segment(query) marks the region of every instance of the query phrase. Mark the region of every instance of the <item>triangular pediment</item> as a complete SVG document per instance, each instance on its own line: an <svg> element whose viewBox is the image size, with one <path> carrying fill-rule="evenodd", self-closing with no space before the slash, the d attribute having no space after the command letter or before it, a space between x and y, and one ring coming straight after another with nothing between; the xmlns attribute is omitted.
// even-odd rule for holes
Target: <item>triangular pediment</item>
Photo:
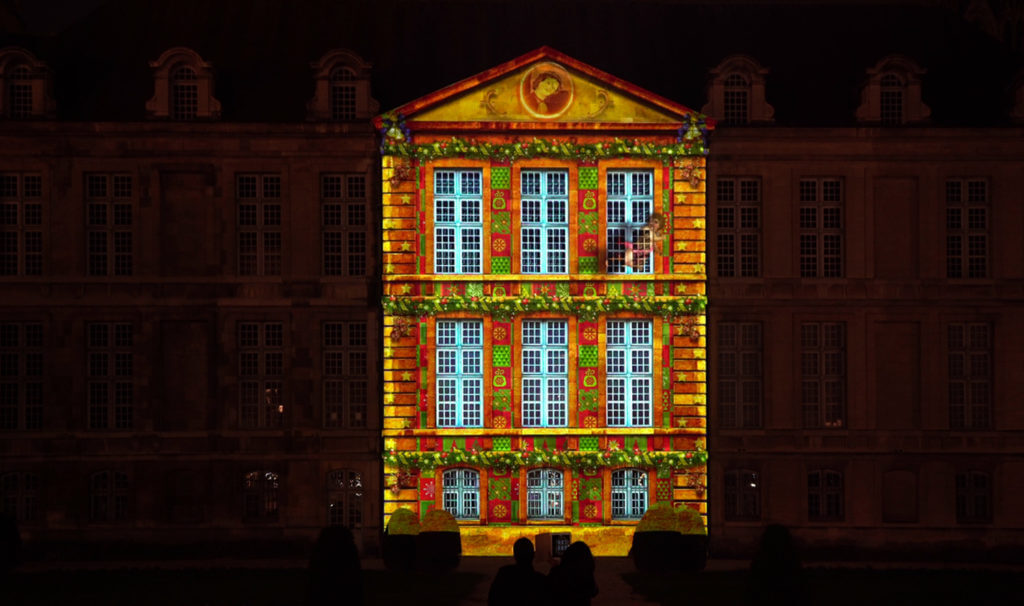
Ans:
<svg viewBox="0 0 1024 606"><path fill-rule="evenodd" d="M396 109L410 123L444 124L509 122L547 124L585 123L651 125L679 124L693 111L608 74L547 47L543 47L518 58L464 80Z"/></svg>

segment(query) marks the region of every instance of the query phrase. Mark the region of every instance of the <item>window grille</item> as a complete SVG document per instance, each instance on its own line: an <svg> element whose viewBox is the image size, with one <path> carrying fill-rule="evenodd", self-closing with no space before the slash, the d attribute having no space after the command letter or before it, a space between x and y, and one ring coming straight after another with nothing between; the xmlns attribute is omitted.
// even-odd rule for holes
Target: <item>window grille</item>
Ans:
<svg viewBox="0 0 1024 606"><path fill-rule="evenodd" d="M749 102L750 86L746 78L739 74L730 74L723 82L723 123L731 125L743 125L749 123Z"/></svg>
<svg viewBox="0 0 1024 606"><path fill-rule="evenodd" d="M324 426L330 428L365 428L367 424L368 370L367 325L364 321L343 323L331 322L323 325Z"/></svg>
<svg viewBox="0 0 1024 606"><path fill-rule="evenodd" d="M128 517L129 486L127 473L113 471L103 471L90 476L90 521L100 523L125 521Z"/></svg>
<svg viewBox="0 0 1024 606"><path fill-rule="evenodd" d="M718 399L719 421L722 428L761 428L763 380L762 367L762 325L758 322L726 322L718 324Z"/></svg>
<svg viewBox="0 0 1024 606"><path fill-rule="evenodd" d="M883 125L896 125L904 123L904 92L905 88L902 78L892 74L886 74L880 80L880 118Z"/></svg>
<svg viewBox="0 0 1024 606"><path fill-rule="evenodd" d="M982 179L956 179L946 181L946 228L947 240L946 249L948 278L986 278L988 274L989 204L988 183Z"/></svg>
<svg viewBox="0 0 1024 606"><path fill-rule="evenodd" d="M956 323L948 325L947 334L948 364L948 395L950 422L950 429L991 429L992 387L992 363L991 330L989 325L984 323Z"/></svg>
<svg viewBox="0 0 1024 606"><path fill-rule="evenodd" d="M843 276L843 238L844 232L842 207L843 203L842 182L837 179L801 179L799 183L799 244L800 276L807 278L836 278Z"/></svg>
<svg viewBox="0 0 1024 606"><path fill-rule="evenodd" d="M808 510L808 520L813 521L841 521L844 517L844 485L843 474L835 470L823 469L809 472L807 478Z"/></svg>
<svg viewBox="0 0 1024 606"><path fill-rule="evenodd" d="M564 171L521 171L521 263L522 273L563 274L568 272L568 173Z"/></svg>
<svg viewBox="0 0 1024 606"><path fill-rule="evenodd" d="M482 270L481 252L482 248L482 172L478 170L436 170L434 176L434 214L435 224L434 261L436 273L479 274Z"/></svg>
<svg viewBox="0 0 1024 606"><path fill-rule="evenodd" d="M437 364L436 379L437 383L436 404L438 427L483 427L483 323L478 320L438 320L436 326Z"/></svg>
<svg viewBox="0 0 1024 606"><path fill-rule="evenodd" d="M523 425L528 427L547 426L567 426L568 380L568 322L564 320L524 320L522 326L522 372L523 380L522 411Z"/></svg>
<svg viewBox="0 0 1024 606"><path fill-rule="evenodd" d="M42 191L42 178L38 175L11 173L2 173L0 177L0 276L27 275L42 275L42 230L43 218Z"/></svg>
<svg viewBox="0 0 1024 606"><path fill-rule="evenodd" d="M33 473L13 472L0 476L0 513L8 516L19 523L31 523L36 521L36 517L39 488L39 477Z"/></svg>
<svg viewBox="0 0 1024 606"><path fill-rule="evenodd" d="M654 268L653 238L650 230L645 228L653 210L653 171L613 171L607 172L607 231L608 273L652 273Z"/></svg>
<svg viewBox="0 0 1024 606"><path fill-rule="evenodd" d="M86 325L87 337L88 387L88 429L100 430L111 429L124 430L133 428L134 406L134 330L132 324L120 323L94 323Z"/></svg>
<svg viewBox="0 0 1024 606"><path fill-rule="evenodd" d="M563 519L564 513L563 503L564 491L563 472L557 470L549 469L530 470L527 474L527 518L533 520L558 520Z"/></svg>
<svg viewBox="0 0 1024 606"><path fill-rule="evenodd" d="M278 428L282 426L284 411L283 389L284 365L284 348L283 323L255 323L245 322L238 325L240 424L242 428Z"/></svg>
<svg viewBox="0 0 1024 606"><path fill-rule="evenodd" d="M647 472L637 469L621 469L612 471L611 503L613 519L640 519L647 509L648 497L648 479Z"/></svg>
<svg viewBox="0 0 1024 606"><path fill-rule="evenodd" d="M760 180L756 178L724 178L717 181L716 195L717 205L716 214L717 240L717 269L719 277L756 277L760 276L761 238L761 193Z"/></svg>
<svg viewBox="0 0 1024 606"><path fill-rule="evenodd" d="M761 485L760 474L756 471L745 469L735 469L726 471L724 478L724 512L726 520L759 520L761 516Z"/></svg>
<svg viewBox="0 0 1024 606"><path fill-rule="evenodd" d="M281 274L282 260L282 227L281 176L274 174L242 174L237 176L236 195L238 204L239 274L243 276L275 276Z"/></svg>
<svg viewBox="0 0 1024 606"><path fill-rule="evenodd" d="M607 415L607 425L611 427L650 426L652 422L653 347L652 336L652 324L650 320L608 320L606 325Z"/></svg>
<svg viewBox="0 0 1024 606"><path fill-rule="evenodd" d="M10 431L19 430L37 430L42 428L44 368L43 327L38 323L1 323L0 328L0 430Z"/></svg>
<svg viewBox="0 0 1024 606"><path fill-rule="evenodd" d="M328 524L332 526L345 526L352 529L361 527L363 522L363 509L364 487L361 473L351 470L333 470L328 475Z"/></svg>
<svg viewBox="0 0 1024 606"><path fill-rule="evenodd" d="M323 258L323 271L325 275L336 276L342 275L359 276L366 275L369 225L367 219L366 176L361 174L326 174L321 176L321 195Z"/></svg>
<svg viewBox="0 0 1024 606"><path fill-rule="evenodd" d="M176 68L171 77L171 117L175 120L191 120L196 118L198 113L198 88L196 72L191 68L186 66Z"/></svg>
<svg viewBox="0 0 1024 606"><path fill-rule="evenodd" d="M845 343L845 323L803 323L800 327L800 348L801 400L804 428L840 428L844 426L845 416L845 386L846 382Z"/></svg>
<svg viewBox="0 0 1024 606"><path fill-rule="evenodd" d="M992 510L993 496L992 478L989 473L980 471L964 471L956 474L956 490L955 499L957 523L990 523L992 519Z"/></svg>
<svg viewBox="0 0 1024 606"><path fill-rule="evenodd" d="M336 121L351 120L356 119L356 87L354 83L356 79L355 72L349 67L336 67L331 71L330 78L329 104L331 113L331 119Z"/></svg>
<svg viewBox="0 0 1024 606"><path fill-rule="evenodd" d="M271 471L261 471L246 472L243 479L243 519L247 522L274 522L278 520L279 504L278 493L280 485L280 479L278 474Z"/></svg>
<svg viewBox="0 0 1024 606"><path fill-rule="evenodd" d="M17 119L31 117L33 113L33 98L32 75L30 69L24 65L20 65L13 68L8 78L8 116Z"/></svg>
<svg viewBox="0 0 1024 606"><path fill-rule="evenodd" d="M129 276L133 274L134 204L133 178L126 174L104 174L90 173L85 176L87 215L87 271L89 276Z"/></svg>
<svg viewBox="0 0 1024 606"><path fill-rule="evenodd" d="M457 519L479 519L479 503L480 499L479 482L479 472L469 469L458 468L445 471L442 478L443 492L443 507Z"/></svg>

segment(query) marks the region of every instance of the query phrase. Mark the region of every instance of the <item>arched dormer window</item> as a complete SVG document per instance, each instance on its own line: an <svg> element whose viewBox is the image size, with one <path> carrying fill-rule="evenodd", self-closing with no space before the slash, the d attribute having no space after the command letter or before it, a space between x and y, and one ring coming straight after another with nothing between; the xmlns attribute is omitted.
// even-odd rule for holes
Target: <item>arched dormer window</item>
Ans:
<svg viewBox="0 0 1024 606"><path fill-rule="evenodd" d="M338 121L356 119L356 79L354 70L348 67L341 66L333 69L330 76L330 104L331 120Z"/></svg>
<svg viewBox="0 0 1024 606"><path fill-rule="evenodd" d="M909 58L897 55L881 59L874 67L867 70L867 80L862 89L861 103L856 112L856 117L859 122L886 125L900 125L926 122L931 110L921 101L921 77L926 71Z"/></svg>
<svg viewBox="0 0 1024 606"><path fill-rule="evenodd" d="M190 120L197 118L198 106L198 89L196 73L193 69L187 66L179 66L171 74L171 117L175 120Z"/></svg>
<svg viewBox="0 0 1024 606"><path fill-rule="evenodd" d="M369 82L371 65L349 50L335 49L327 53L317 61L310 64L314 72L314 95L307 105L307 119L313 121L367 121L378 112L379 104L370 97L370 86Z"/></svg>
<svg viewBox="0 0 1024 606"><path fill-rule="evenodd" d="M146 104L147 115L152 118L186 121L190 120L219 119L221 112L220 102L213 96L214 86L214 76L211 64L207 63L193 50L183 47L175 47L166 51L156 60L148 63L153 70L154 82L154 95Z"/></svg>
<svg viewBox="0 0 1024 606"><path fill-rule="evenodd" d="M769 70L763 67L752 58L744 55L734 55L723 60L718 66L711 70L707 104L702 108L702 112L710 115L726 125L740 125L769 122L773 121L774 109L765 102L765 77Z"/></svg>
<svg viewBox="0 0 1024 606"><path fill-rule="evenodd" d="M14 46L0 50L0 112L8 119L51 118L55 116L55 105L51 96L52 83L49 68L28 51Z"/></svg>

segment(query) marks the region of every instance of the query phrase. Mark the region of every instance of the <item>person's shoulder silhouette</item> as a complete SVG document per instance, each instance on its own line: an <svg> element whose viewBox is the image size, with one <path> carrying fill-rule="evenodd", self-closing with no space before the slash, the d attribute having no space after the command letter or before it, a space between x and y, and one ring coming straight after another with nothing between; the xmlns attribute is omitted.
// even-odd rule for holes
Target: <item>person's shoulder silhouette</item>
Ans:
<svg viewBox="0 0 1024 606"><path fill-rule="evenodd" d="M351 532L348 528L337 526L323 528L314 546L309 565L309 587L308 602L309 606L319 606L362 605L364 601L361 568L358 550Z"/></svg>
<svg viewBox="0 0 1024 606"><path fill-rule="evenodd" d="M795 544L789 531L784 525L773 524L766 527L761 539L760 546L751 563L750 575L747 590L747 603L758 606L781 605L804 606L809 603L803 582L800 559Z"/></svg>
<svg viewBox="0 0 1024 606"><path fill-rule="evenodd" d="M594 576L595 568L595 561L589 548L583 541L577 541L570 545L564 553L559 564L554 567L548 577L552 592L552 601L560 606L589 606L593 597L597 595L598 589Z"/></svg>
<svg viewBox="0 0 1024 606"><path fill-rule="evenodd" d="M546 577L533 569L534 547L528 538L519 538L513 546L515 564L504 566L499 569L489 591L488 598L488 606L521 606L527 604L545 605L550 603Z"/></svg>

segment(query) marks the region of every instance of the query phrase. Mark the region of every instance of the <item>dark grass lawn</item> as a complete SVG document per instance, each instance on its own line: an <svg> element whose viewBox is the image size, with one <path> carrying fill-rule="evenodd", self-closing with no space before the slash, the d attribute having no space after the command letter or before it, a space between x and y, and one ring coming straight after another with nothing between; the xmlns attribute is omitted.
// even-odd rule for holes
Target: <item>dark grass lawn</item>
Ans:
<svg viewBox="0 0 1024 606"><path fill-rule="evenodd" d="M7 606L37 605L114 606L302 606L306 593L306 571L302 569L270 570L218 570L133 570L23 573L12 575L0 589L0 605ZM415 573L401 576L381 570L365 570L363 576L367 606L414 604L457 604L484 580L484 575L457 571L441 578Z"/></svg>
<svg viewBox="0 0 1024 606"><path fill-rule="evenodd" d="M810 604L834 606L930 605L1024 605L1024 573L1004 572L948 570L893 570L808 568L803 571L804 584ZM655 576L632 572L624 573L623 578L636 592L647 600L667 606L694 605L706 606L723 605L739 605L744 603L747 578L746 571L730 571Z"/></svg>

